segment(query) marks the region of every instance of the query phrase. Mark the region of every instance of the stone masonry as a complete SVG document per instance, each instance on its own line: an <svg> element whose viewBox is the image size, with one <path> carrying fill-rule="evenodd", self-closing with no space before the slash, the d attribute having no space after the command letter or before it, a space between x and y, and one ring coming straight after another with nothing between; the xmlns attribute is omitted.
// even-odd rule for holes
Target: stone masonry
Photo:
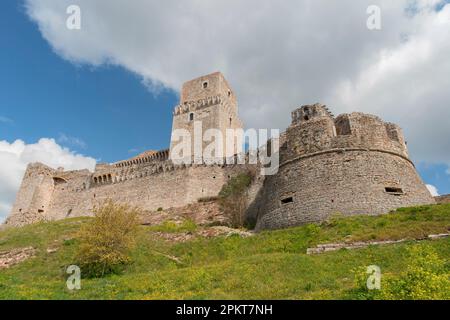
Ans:
<svg viewBox="0 0 450 320"><path fill-rule="evenodd" d="M402 131L397 125L384 122L375 116L358 113L346 114L334 117L325 106L317 104L299 108L292 113L292 124L280 138L280 167L278 173L272 176L257 176L249 190L248 217L257 220L257 230L283 228L326 219L335 212L349 215L386 213L398 207L436 203L417 173L409 157ZM180 104L174 108L171 149L159 151L147 151L133 158L110 164L98 164L93 173L87 170L69 171L54 169L39 163L30 164L26 171L13 208L6 222L10 226L20 226L36 222L92 215L93 208L107 199L136 206L148 211L183 207L196 202L200 199L217 196L224 184L232 177L242 172L255 171L256 165L232 165L208 163L196 164L181 164L173 162L171 156L177 142L174 132L179 129L194 135L195 123L201 123L203 135L209 129L216 129L224 135L227 129L241 129L243 125L238 116L237 101L233 91L221 73L215 73L186 82L183 86L180 97ZM238 150L237 145L243 141L234 141L233 150Z"/></svg>

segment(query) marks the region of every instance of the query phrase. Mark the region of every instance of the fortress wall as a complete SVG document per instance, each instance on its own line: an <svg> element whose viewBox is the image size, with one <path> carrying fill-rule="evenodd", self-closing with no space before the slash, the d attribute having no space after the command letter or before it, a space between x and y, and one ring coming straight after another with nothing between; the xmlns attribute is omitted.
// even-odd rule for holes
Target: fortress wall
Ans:
<svg viewBox="0 0 450 320"><path fill-rule="evenodd" d="M367 214L372 215L386 213L399 207L434 203L434 200L422 182L413 165L408 161L402 158L391 154L371 151L346 151L328 153L307 157L287 163L281 167L278 175L266 177L263 197L264 201L258 218L257 229L275 229L289 227L311 222L323 221L333 214L338 213L349 215ZM386 188L401 188L402 193L387 193Z"/></svg>
<svg viewBox="0 0 450 320"><path fill-rule="evenodd" d="M135 169L132 176L126 177L124 181L93 186L88 190L70 188L61 186L55 188L52 199L52 205L49 213L49 217L56 220L71 217L91 215L94 206L102 203L108 199L121 203L126 203L132 206L136 206L149 211L155 211L159 208L172 208L181 207L196 202L200 198L217 196L223 186L231 177L244 170L247 166L194 166L186 167L165 165L166 170L153 174L147 174L148 168Z"/></svg>
<svg viewBox="0 0 450 320"><path fill-rule="evenodd" d="M450 203L450 195L445 195L441 196L435 197L437 203L442 204L446 203Z"/></svg>

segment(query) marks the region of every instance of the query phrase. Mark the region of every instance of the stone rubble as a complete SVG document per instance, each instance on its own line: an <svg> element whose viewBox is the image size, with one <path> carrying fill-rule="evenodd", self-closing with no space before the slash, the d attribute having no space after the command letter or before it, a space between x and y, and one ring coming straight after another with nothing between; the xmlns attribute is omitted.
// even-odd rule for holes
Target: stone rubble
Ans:
<svg viewBox="0 0 450 320"><path fill-rule="evenodd" d="M313 248L307 248L307 255L319 254L327 252L336 251L343 249L348 249L348 250L364 248L369 246L382 245L388 245L402 243L411 240L409 239L403 239L399 240L375 241L362 242L346 243L342 243L320 244ZM435 240L445 238L450 236L450 232L445 234L430 235L423 239L415 239L415 241L431 240Z"/></svg>
<svg viewBox="0 0 450 320"><path fill-rule="evenodd" d="M18 264L34 256L36 251L33 247L27 247L23 248L18 248L7 251L0 252L0 269L4 269Z"/></svg>

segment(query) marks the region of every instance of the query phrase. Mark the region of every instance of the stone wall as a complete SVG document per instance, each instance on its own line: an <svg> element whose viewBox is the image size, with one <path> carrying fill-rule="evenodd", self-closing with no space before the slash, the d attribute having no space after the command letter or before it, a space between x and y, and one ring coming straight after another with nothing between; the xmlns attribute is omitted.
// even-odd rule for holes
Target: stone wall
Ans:
<svg viewBox="0 0 450 320"><path fill-rule="evenodd" d="M338 213L345 215L373 215L387 213L392 210L401 207L433 203L432 197L423 185L412 164L403 158L391 154L374 151L343 151L337 152L325 153L287 163L281 167L278 175L267 177L265 183L262 209L258 218L257 229L275 229L326 220L330 215Z"/></svg>
<svg viewBox="0 0 450 320"><path fill-rule="evenodd" d="M87 171L60 172L40 164L33 164L29 166L11 214L5 224L18 226L42 220L56 220L71 217L91 215L94 207L108 199L138 207L147 211L155 211L160 208L164 209L182 207L195 202L200 198L217 196L224 184L233 176L246 170L246 166L209 166L205 165L177 166L168 161L163 162L134 164L125 168L121 167L100 165L94 173ZM107 177L100 181L99 177Z"/></svg>
<svg viewBox="0 0 450 320"><path fill-rule="evenodd" d="M450 203L450 195L445 195L441 196L435 197L437 203L443 204L446 203Z"/></svg>

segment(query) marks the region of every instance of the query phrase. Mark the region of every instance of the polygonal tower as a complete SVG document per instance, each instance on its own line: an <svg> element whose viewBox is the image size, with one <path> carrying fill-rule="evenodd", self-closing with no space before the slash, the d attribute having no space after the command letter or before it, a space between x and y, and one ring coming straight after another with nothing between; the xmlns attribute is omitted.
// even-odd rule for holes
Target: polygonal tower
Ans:
<svg viewBox="0 0 450 320"><path fill-rule="evenodd" d="M232 153L231 155L227 155L226 134L227 129L242 129L242 123L238 115L238 109L236 97L233 91L224 77L220 72L200 77L184 83L181 92L179 105L174 108L173 119L172 134L170 150L170 157L173 161L174 155L185 158L188 156L175 151L181 140L180 135L189 134L190 146L190 157L199 156L199 154L195 152L195 148L199 148L203 151L217 139L217 133L222 136L222 141L217 144L218 148L221 148L223 157L234 155L239 146L243 142L233 139L233 146L228 146Z"/></svg>
<svg viewBox="0 0 450 320"><path fill-rule="evenodd" d="M324 105L316 104L301 107L292 113L292 123L286 132L286 140L280 150L280 167L277 175L266 177L263 193L263 202L259 207L257 216L257 230L290 227L306 223L324 221L334 214L351 215L374 215L386 213L401 207L436 203L418 174L413 163L409 158L403 133L399 126L385 122L376 116L360 113L344 114L335 118Z"/></svg>

